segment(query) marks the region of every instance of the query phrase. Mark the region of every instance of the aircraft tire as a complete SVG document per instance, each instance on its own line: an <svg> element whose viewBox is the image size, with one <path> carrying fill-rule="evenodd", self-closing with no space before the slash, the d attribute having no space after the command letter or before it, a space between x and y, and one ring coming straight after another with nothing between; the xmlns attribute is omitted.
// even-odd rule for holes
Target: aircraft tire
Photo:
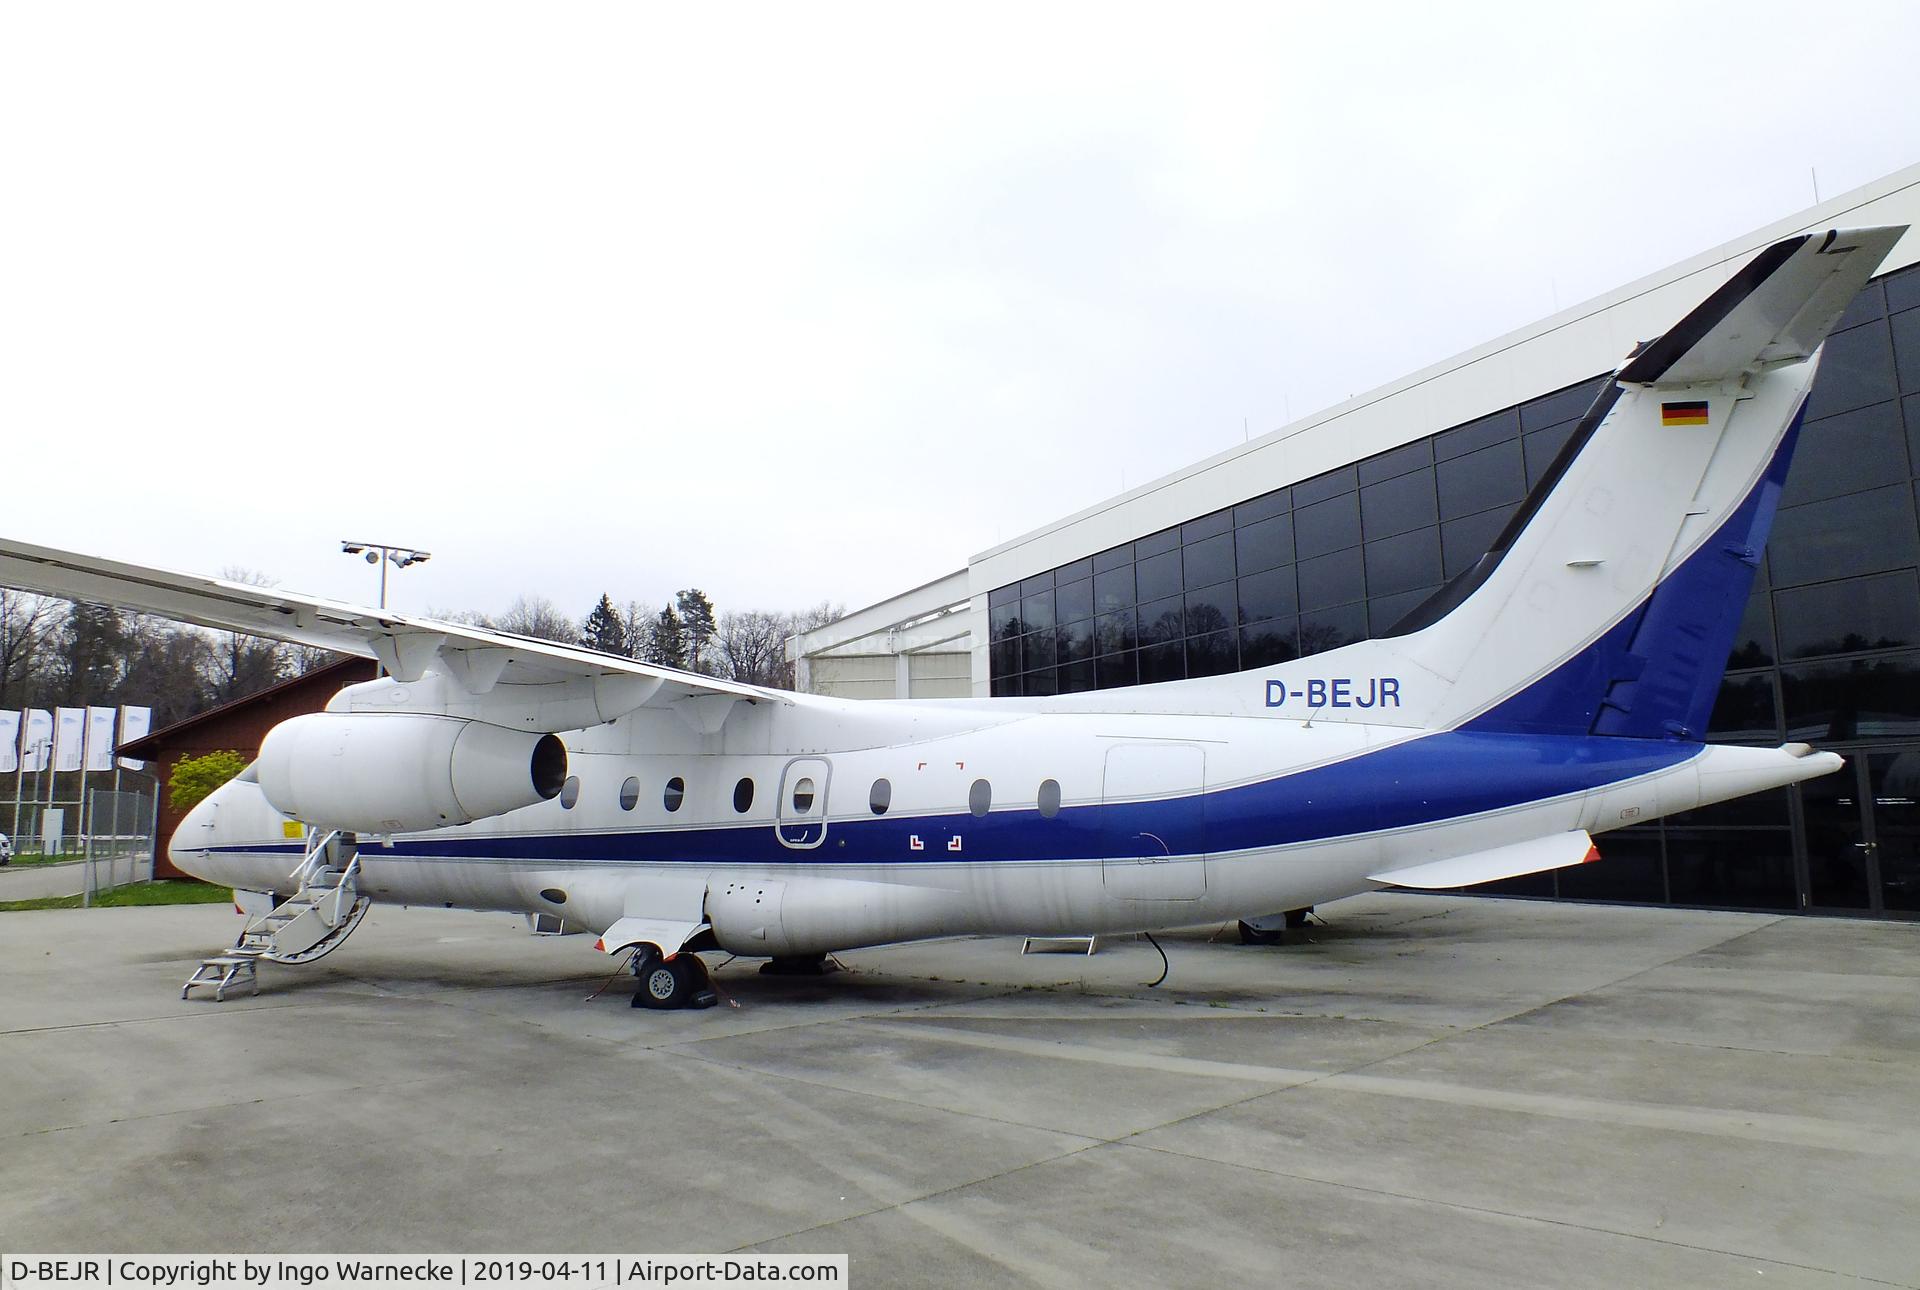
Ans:
<svg viewBox="0 0 1920 1290"><path fill-rule="evenodd" d="M1257 945L1266 946L1277 945L1282 942L1283 933L1280 929L1262 930L1241 919L1238 924L1239 941L1243 945Z"/></svg>
<svg viewBox="0 0 1920 1290"><path fill-rule="evenodd" d="M694 988L694 975L682 961L693 956L687 955L678 956L672 961L664 961L656 955L650 955L637 972L638 986L631 1006L656 1010L671 1010L685 1006Z"/></svg>
<svg viewBox="0 0 1920 1290"><path fill-rule="evenodd" d="M717 1001L705 964L695 953L683 952L664 962L656 955L649 955L636 972L638 984L631 1006L656 1010L712 1007Z"/></svg>

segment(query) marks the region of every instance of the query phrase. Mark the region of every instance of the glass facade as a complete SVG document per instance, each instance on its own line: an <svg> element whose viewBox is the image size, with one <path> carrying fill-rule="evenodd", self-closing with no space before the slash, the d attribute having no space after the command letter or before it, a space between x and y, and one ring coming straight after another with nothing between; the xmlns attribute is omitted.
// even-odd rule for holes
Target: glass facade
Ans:
<svg viewBox="0 0 1920 1290"><path fill-rule="evenodd" d="M1605 863L1494 886L1512 894L1759 908L1911 914L1920 909L1920 869L1914 803L1920 796L1920 265L1870 282L1829 339L1781 505L1712 720L1710 739L1773 745L1793 738L1849 754L1849 767L1819 781L1605 835ZM1604 375L999 588L989 595L991 693L1047 695L1260 668L1381 634L1485 552L1608 379Z"/></svg>

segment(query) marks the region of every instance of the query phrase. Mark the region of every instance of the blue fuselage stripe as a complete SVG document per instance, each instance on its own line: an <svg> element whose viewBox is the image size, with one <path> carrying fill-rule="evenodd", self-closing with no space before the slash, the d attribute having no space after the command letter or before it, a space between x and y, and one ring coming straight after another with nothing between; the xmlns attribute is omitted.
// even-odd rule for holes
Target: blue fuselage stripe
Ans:
<svg viewBox="0 0 1920 1290"><path fill-rule="evenodd" d="M805 850L782 844L772 823L663 830L584 831L400 838L372 855L544 862L718 862L790 865L936 862L1081 861L1155 854L1187 855L1276 848L1441 822L1559 798L1670 768L1698 754L1701 745L1674 741L1452 732L1426 736L1347 760L1256 783L1152 801L1069 806L1047 819L1032 807L989 812L834 820L822 844ZM217 850L259 851L267 848L239 846Z"/></svg>

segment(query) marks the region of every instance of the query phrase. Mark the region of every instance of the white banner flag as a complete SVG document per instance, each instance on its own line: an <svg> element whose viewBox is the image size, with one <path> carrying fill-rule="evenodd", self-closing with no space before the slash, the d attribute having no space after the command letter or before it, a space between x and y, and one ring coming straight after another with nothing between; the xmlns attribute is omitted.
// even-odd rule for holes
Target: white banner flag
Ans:
<svg viewBox="0 0 1920 1290"><path fill-rule="evenodd" d="M0 711L0 773L15 773L18 769L18 739L21 722L21 713L14 711Z"/></svg>
<svg viewBox="0 0 1920 1290"><path fill-rule="evenodd" d="M23 770L37 774L48 767L53 727L53 713L43 709L30 709L25 711L25 721L22 742Z"/></svg>
<svg viewBox="0 0 1920 1290"><path fill-rule="evenodd" d="M111 770L113 766L117 712L116 708L89 706L87 710L84 767L89 772Z"/></svg>
<svg viewBox="0 0 1920 1290"><path fill-rule="evenodd" d="M123 746L145 736L150 730L151 708L143 706L123 706L120 710L120 724L118 744ZM134 770L144 770L146 761L123 757L119 759L122 767Z"/></svg>
<svg viewBox="0 0 1920 1290"><path fill-rule="evenodd" d="M81 769L83 761L86 709L61 707L56 709L54 740L53 767L54 771L73 771Z"/></svg>

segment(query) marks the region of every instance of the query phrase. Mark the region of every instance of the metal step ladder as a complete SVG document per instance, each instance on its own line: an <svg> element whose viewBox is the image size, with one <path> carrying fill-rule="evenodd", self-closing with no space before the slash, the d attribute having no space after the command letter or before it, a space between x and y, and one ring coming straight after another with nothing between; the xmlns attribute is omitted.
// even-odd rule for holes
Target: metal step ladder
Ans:
<svg viewBox="0 0 1920 1290"><path fill-rule="evenodd" d="M216 1000L223 1000L225 991L246 983L257 993L257 963L263 961L291 965L314 961L338 946L357 927L371 902L358 892L359 859L356 839L336 829L318 840L287 879L294 892L265 915L250 921L228 952L204 960L181 989L183 1000L195 986L212 987Z"/></svg>

